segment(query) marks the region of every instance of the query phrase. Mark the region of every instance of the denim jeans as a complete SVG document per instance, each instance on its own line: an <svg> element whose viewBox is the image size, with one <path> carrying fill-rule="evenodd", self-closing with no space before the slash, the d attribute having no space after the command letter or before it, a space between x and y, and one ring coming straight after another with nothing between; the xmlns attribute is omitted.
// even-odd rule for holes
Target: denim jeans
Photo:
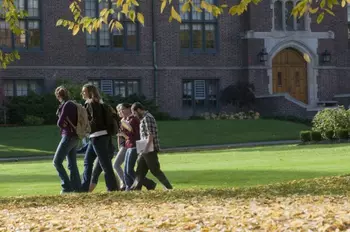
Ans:
<svg viewBox="0 0 350 232"><path fill-rule="evenodd" d="M78 136L70 136L62 135L61 140L56 150L53 161L53 164L55 167L61 180L62 191L65 192L77 191L80 187L80 176L77 164L76 154L76 150L78 143ZM70 178L63 166L63 161L67 156L68 168L70 171Z"/></svg>
<svg viewBox="0 0 350 232"><path fill-rule="evenodd" d="M100 174L104 171L103 170L100 163L98 157L93 168L92 172L91 183L93 183L97 185ZM112 139L110 139L109 146L108 145L109 152L109 156L111 160L113 159L114 155L114 149L115 149L112 142Z"/></svg>
<svg viewBox="0 0 350 232"><path fill-rule="evenodd" d="M116 156L116 158L114 164L114 169L115 169L120 180L121 186L121 187L125 187L125 183L124 172L121 166L125 160L126 150L127 150L126 148L122 146L119 150Z"/></svg>
<svg viewBox="0 0 350 232"><path fill-rule="evenodd" d="M138 156L136 148L128 148L126 151L125 157L124 172L124 178L127 191L128 190L129 190L133 183L135 178L135 171L134 169L136 162Z"/></svg>
<svg viewBox="0 0 350 232"><path fill-rule="evenodd" d="M92 170L96 157L98 158L98 162L105 174L105 180L108 191L114 191L118 190L118 186L117 182L116 177L113 170L110 154L110 145L111 137L108 135L103 135L95 138L91 138L84 158L84 168L83 179L81 189L81 191L88 192L91 180L92 174Z"/></svg>

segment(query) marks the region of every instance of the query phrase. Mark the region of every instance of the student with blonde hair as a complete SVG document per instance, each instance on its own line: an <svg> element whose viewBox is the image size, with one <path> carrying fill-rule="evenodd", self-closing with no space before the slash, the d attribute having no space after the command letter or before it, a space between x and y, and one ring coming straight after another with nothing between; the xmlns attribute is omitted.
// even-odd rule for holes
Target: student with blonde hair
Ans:
<svg viewBox="0 0 350 232"><path fill-rule="evenodd" d="M62 187L61 194L67 193L79 190L80 186L80 177L76 157L76 150L79 140L78 136L73 126L77 126L77 106L73 102L69 101L69 95L67 89L62 86L58 86L55 91L55 95L60 104L56 113L58 117L57 125L61 131L61 140L56 150L53 161L53 164L55 167L61 180L61 185ZM63 166L63 161L67 156L68 168L70 171L70 177ZM70 121L73 125L72 125L67 121Z"/></svg>

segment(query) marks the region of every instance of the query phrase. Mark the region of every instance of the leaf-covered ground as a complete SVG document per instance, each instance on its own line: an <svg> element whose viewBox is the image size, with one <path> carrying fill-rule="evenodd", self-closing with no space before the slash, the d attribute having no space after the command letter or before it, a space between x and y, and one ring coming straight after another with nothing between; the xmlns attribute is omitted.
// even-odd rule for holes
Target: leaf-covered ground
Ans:
<svg viewBox="0 0 350 232"><path fill-rule="evenodd" d="M343 231L350 230L350 180L348 176L321 178L310 180L303 180L271 185L237 189L181 190L165 191L92 194L77 194L61 196L48 196L5 198L0 198L0 231L334 231L338 230Z"/></svg>

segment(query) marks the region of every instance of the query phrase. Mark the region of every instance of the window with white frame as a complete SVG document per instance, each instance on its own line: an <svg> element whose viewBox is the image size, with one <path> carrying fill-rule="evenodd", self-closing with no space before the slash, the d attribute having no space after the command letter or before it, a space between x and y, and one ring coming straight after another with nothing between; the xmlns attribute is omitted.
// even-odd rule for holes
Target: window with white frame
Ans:
<svg viewBox="0 0 350 232"><path fill-rule="evenodd" d="M305 14L299 18L300 17L295 17L292 15L292 11L294 7L298 4L298 1L286 0L277 0L273 2L273 20L274 30L277 31L305 31L306 29L306 24L305 26L307 14Z"/></svg>
<svg viewBox="0 0 350 232"><path fill-rule="evenodd" d="M133 22L125 17L124 14L120 14L120 22L123 26L123 30L119 31L114 28L112 32L109 30L108 25L104 24L102 26L97 32L93 32L90 34L86 31L86 44L88 48L99 49L129 50L138 50L138 31L139 27L137 22ZM120 8L116 8L116 5L110 0L105 0L101 1L97 0L85 0L85 7L86 15L90 17L96 17L102 9L107 8L113 8L115 12L111 17L116 19L118 18L118 14L121 10Z"/></svg>
<svg viewBox="0 0 350 232"><path fill-rule="evenodd" d="M182 23L180 26L180 45L181 49L191 52L215 52L217 49L217 21L215 17L211 14L205 11L198 12L191 7L190 12L186 12L184 13L180 11L180 13L182 19ZM200 7L200 0L193 0L193 4ZM207 2L212 4L216 1L212 0L207 0ZM184 4L180 2L180 10Z"/></svg>
<svg viewBox="0 0 350 232"><path fill-rule="evenodd" d="M18 10L23 10L27 12L27 16L24 18L19 20L19 27L24 30L24 33L20 35L16 35L10 31L10 26L8 22L6 22L4 12L0 12L0 48L11 49L34 50L41 49L41 26L40 3L41 0L15 0L14 3ZM3 0L0 0L0 5L3 5Z"/></svg>
<svg viewBox="0 0 350 232"><path fill-rule="evenodd" d="M114 80L110 79L105 79L101 80L91 80L88 82L94 85L100 89L100 91L106 94L114 96L127 97L131 95L139 95L140 93L140 81L138 80L124 80L118 79Z"/></svg>
<svg viewBox="0 0 350 232"><path fill-rule="evenodd" d="M207 80L183 80L183 92L182 101L184 107L205 108L216 108L218 103L217 100L219 88L218 84L218 80L212 79Z"/></svg>
<svg viewBox="0 0 350 232"><path fill-rule="evenodd" d="M27 96L30 92L31 91L35 93L40 93L41 91L41 85L40 80L4 80L3 83L3 91L5 96Z"/></svg>

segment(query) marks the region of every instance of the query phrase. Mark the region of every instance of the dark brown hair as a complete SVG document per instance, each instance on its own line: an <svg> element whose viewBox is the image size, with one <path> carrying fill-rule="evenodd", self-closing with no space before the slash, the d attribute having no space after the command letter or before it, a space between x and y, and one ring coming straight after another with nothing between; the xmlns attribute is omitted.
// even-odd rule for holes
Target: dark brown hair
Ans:
<svg viewBox="0 0 350 232"><path fill-rule="evenodd" d="M140 102L137 102L133 103L133 105L131 107L133 111L137 111L138 109L145 110L145 108Z"/></svg>
<svg viewBox="0 0 350 232"><path fill-rule="evenodd" d="M56 98L60 97L61 98L65 101L69 100L69 93L67 89L63 86L60 86L55 89L55 94Z"/></svg>

